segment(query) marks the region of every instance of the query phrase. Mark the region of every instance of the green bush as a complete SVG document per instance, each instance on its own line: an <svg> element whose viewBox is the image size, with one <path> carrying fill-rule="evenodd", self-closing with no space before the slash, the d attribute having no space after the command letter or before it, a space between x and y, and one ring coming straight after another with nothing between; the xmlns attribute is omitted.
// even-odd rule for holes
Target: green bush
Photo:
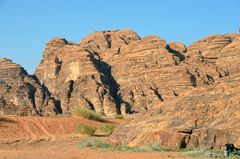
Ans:
<svg viewBox="0 0 240 159"><path fill-rule="evenodd" d="M84 135L90 135L90 136L94 135L95 131L96 131L96 127L94 126L90 126L83 124L79 124L76 128L76 132L79 133L83 134Z"/></svg>
<svg viewBox="0 0 240 159"><path fill-rule="evenodd" d="M100 129L101 131L109 135L111 135L113 132L115 128L115 125L111 124L107 124L109 125L103 125Z"/></svg>
<svg viewBox="0 0 240 159"><path fill-rule="evenodd" d="M150 146L142 147L131 147L124 145L113 145L105 143L100 140L92 139L88 140L84 140L80 142L80 147L82 148L86 147L97 148L106 150L115 151L119 151L136 152L143 152L160 151L160 152L167 151L172 151L169 149L160 148L159 146L153 146L155 147Z"/></svg>
<svg viewBox="0 0 240 159"><path fill-rule="evenodd" d="M95 139L91 139L89 140L84 140L80 142L80 147L83 148L87 147L100 148L105 149L110 148L113 146L109 144L107 144L105 143L100 140Z"/></svg>
<svg viewBox="0 0 240 159"><path fill-rule="evenodd" d="M86 108L79 108L75 109L73 113L78 116L91 120L102 121L104 121L104 119L103 119L101 114L95 112Z"/></svg>
<svg viewBox="0 0 240 159"><path fill-rule="evenodd" d="M122 115L117 115L116 114L115 119L124 119L124 116Z"/></svg>
<svg viewBox="0 0 240 159"><path fill-rule="evenodd" d="M182 148L178 150L181 152L189 152L194 151L190 148Z"/></svg>

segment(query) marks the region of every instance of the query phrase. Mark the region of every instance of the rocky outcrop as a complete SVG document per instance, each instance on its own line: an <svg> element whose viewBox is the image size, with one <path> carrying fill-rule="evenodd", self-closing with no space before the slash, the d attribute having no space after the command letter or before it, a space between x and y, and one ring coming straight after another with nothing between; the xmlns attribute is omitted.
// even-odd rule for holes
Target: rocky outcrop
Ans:
<svg viewBox="0 0 240 159"><path fill-rule="evenodd" d="M240 139L239 135L240 127L238 123L240 110L239 95L239 86L237 86L240 81L236 80L228 84L222 83L210 88L200 88L191 90L180 97L165 104L160 106L159 109L154 109L147 112L143 115L136 116L132 121L124 124L116 131L112 135L110 141L116 144L127 144L131 146L151 144L158 144L162 146L174 149L181 148L192 148L215 149L225 149L225 143L234 143L239 146Z"/></svg>
<svg viewBox="0 0 240 159"><path fill-rule="evenodd" d="M40 80L50 91L59 102L64 113L69 112L75 107L82 106L88 107L104 114L127 113L139 112L148 110L157 105L162 104L177 97L183 92L194 87L204 85L209 85L220 79L219 74L222 70L217 68L214 62L203 58L202 52L197 52L193 54L188 53L186 46L178 42L173 42L168 44L162 39L155 36L151 36L140 38L136 33L131 30L114 30L108 31L96 32L86 37L78 44L69 43L66 39L58 38L54 39L48 43L41 62L35 73ZM226 76L226 73L221 76Z"/></svg>
<svg viewBox="0 0 240 159"><path fill-rule="evenodd" d="M102 71L102 67L101 62L95 57L94 53L90 52L79 45L71 43L64 39L60 38L56 38L51 41L46 45L46 49L43 55L43 58L37 69L35 73L40 80L42 84L46 86L54 96L58 102L61 106L63 113L67 113L72 112L73 109L77 107L86 107L102 113L108 115L112 114L116 114L117 109L115 100L112 93L109 77L105 75Z"/></svg>
<svg viewBox="0 0 240 159"><path fill-rule="evenodd" d="M0 105L4 111L28 114L46 114L57 111L55 105L49 103L56 103L61 113L71 113L76 107L86 107L106 115L113 115L118 113L127 114L133 114L133 120L121 126L110 138L110 142L117 144L139 145L152 144L159 144L164 147L179 148L194 148L198 147L205 148L223 148L225 142L233 142L237 144L240 139L238 135L240 128L238 124L240 105L239 101L240 59L240 34L214 35L198 41L187 47L179 42L166 43L164 39L155 36L139 37L133 30L111 30L96 32L82 39L79 44L70 42L63 38L56 38L47 43L42 59L35 73L41 84L33 77L28 75L20 66L13 64L5 59L1 61L4 65L0 70L4 70L0 76L1 92ZM24 111L16 109L24 107ZM50 91L56 102L51 98Z"/></svg>
<svg viewBox="0 0 240 159"><path fill-rule="evenodd" d="M240 109L239 94L240 70L238 69L240 65L240 61L239 50L240 52L239 34L230 34L228 35L223 35L211 36L197 42L187 48L187 52L184 53L186 66L193 87L185 90L176 98L166 102L140 116L136 116L133 121L123 125L111 136L110 142L117 144L139 145L152 144L159 144L164 147L177 148L193 148L216 149L225 149L225 143L233 143L239 146L240 136L239 138L240 125L238 125Z"/></svg>
<svg viewBox="0 0 240 159"><path fill-rule="evenodd" d="M0 58L0 113L3 114L29 115L54 115L58 112L57 108L55 104L55 100L51 96L47 89L39 84L38 80L32 76L28 75L26 71L20 66L14 63L10 60L4 58Z"/></svg>
<svg viewBox="0 0 240 159"><path fill-rule="evenodd" d="M179 96L185 90L191 89L193 87L204 85L208 85L219 79L216 65L211 61L203 59L201 54L197 54L185 56L187 50L186 46L178 42L175 42L168 44L161 38L154 36L143 37L142 39L134 32L128 30L126 31L117 31L97 32L92 34L81 41L80 45L85 47L90 52L96 55L102 62L107 63L110 67L106 72L110 72L111 80L113 84L112 85L115 89L114 96L123 114L128 113L146 111L157 105L162 104ZM128 42L122 42L123 32L128 38ZM106 34L114 40L110 40L104 38ZM90 40L90 43L85 42ZM105 73L107 74L109 77L109 73Z"/></svg>

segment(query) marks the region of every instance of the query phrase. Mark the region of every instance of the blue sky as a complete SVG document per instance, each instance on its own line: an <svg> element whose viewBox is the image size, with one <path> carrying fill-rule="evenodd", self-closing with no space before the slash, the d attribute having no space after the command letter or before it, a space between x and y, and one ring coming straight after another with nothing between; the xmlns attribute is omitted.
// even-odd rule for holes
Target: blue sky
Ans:
<svg viewBox="0 0 240 159"><path fill-rule="evenodd" d="M55 37L63 37L74 42L78 42L87 35L95 31L115 29L123 29L130 28L137 32L140 36L156 35L165 39L169 42L174 41L179 41L188 45L197 40L210 34L229 33L236 33L240 25L240 0L164 0L75 0L0 0L0 57L6 57L23 66L29 73L33 73L36 67L40 61L45 47L45 43Z"/></svg>

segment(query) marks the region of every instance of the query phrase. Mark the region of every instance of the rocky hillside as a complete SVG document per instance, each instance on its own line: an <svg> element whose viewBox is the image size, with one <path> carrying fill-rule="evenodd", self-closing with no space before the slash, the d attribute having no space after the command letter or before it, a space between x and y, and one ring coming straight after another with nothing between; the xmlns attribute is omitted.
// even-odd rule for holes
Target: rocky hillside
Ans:
<svg viewBox="0 0 240 159"><path fill-rule="evenodd" d="M52 98L50 94L46 88L40 84L38 80L32 76L28 75L26 71L20 66L12 62L10 59L0 58L0 114L5 114L28 115L55 115L58 111L55 102L54 98Z"/></svg>
<svg viewBox="0 0 240 159"><path fill-rule="evenodd" d="M240 71L239 67L240 53L240 34L231 34L229 35L220 35L208 37L194 43L188 47L185 56L187 60L183 61L185 62L189 61L193 67L191 67L194 71L190 73L190 77L194 84L192 88L185 89L176 99L169 100L149 111L137 117L129 123L122 125L111 137L110 141L116 144L141 145L148 144L159 144L166 147L177 148L184 148L225 149L225 143L233 143L239 147L240 139L239 133L240 131L240 85ZM199 60L191 62L190 62L192 57Z"/></svg>
<svg viewBox="0 0 240 159"><path fill-rule="evenodd" d="M34 77L30 76L19 66L5 59L0 60L1 72L0 77L2 98L0 98L0 105L3 113L22 114L46 114L58 112L70 114L75 107L86 107L106 115L123 114L132 114L134 120L123 125L112 135L109 141L116 144L141 145L158 143L162 146L174 148L198 147L207 148L223 148L226 142L240 143L240 138L238 134L240 130L239 120L240 108L239 92L240 72L240 34L213 35L200 40L187 47L179 42L168 43L163 39L156 36L149 36L141 38L138 34L131 30L112 30L93 33L84 38L78 43L74 43L62 38L56 38L47 43L42 59L36 70ZM16 101L15 96L19 98Z"/></svg>
<svg viewBox="0 0 240 159"><path fill-rule="evenodd" d="M167 44L165 40L155 36L151 36L140 38L136 33L131 30L116 30L108 31L96 32L86 37L78 44L73 43L61 38L57 38L47 43L43 58L37 69L35 74L39 79L50 91L58 101L62 108L64 114L70 112L74 107L83 106L90 108L107 115L119 113L126 114L124 113L143 112L157 105L160 105L166 102L181 96L182 92L196 86L209 85L218 80L225 75L223 70L218 68L214 62L210 60L205 60L202 54L198 52L190 54L183 44L176 42Z"/></svg>

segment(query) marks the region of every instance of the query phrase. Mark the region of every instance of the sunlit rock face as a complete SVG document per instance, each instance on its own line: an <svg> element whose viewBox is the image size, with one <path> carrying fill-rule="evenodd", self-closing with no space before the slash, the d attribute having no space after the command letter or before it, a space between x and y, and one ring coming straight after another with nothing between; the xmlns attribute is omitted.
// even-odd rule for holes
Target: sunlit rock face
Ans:
<svg viewBox="0 0 240 159"><path fill-rule="evenodd" d="M207 37L192 44L183 52L185 59L179 65L184 64L193 86L184 90L174 99L168 100L162 104L157 106L143 114L137 116L130 122L124 124L116 131L111 135L110 142L117 144L127 144L132 146L137 145L158 144L164 147L173 148L192 148L215 149L225 149L225 143L234 143L238 148L240 140L239 134L240 130L240 125L236 122L240 120L240 84L240 67L240 47L239 34L227 34L225 35L216 35ZM184 50L182 46L180 48L169 44L169 47L179 52ZM165 83L173 82L172 79ZM183 81L180 77L178 81ZM174 85L178 82L174 81Z"/></svg>
<svg viewBox="0 0 240 159"><path fill-rule="evenodd" d="M107 115L116 114L117 108L115 100L112 95L108 77L101 72L98 60L95 56L77 44L70 43L64 39L60 38L57 38L47 43L43 58L37 69L35 73L38 78L50 91L57 100L62 109L62 112L65 113L71 112L74 108L79 107L86 107L97 111Z"/></svg>
<svg viewBox="0 0 240 159"><path fill-rule="evenodd" d="M110 115L131 113L135 114L134 118L120 126L110 137L109 142L117 144L127 144L131 146L151 144L158 144L163 147L178 148L192 148L223 149L224 143L240 143L239 133L240 129L238 122L240 118L239 86L240 80L240 34L215 35L204 38L187 47L179 42L168 43L162 38L155 36L140 37L133 30L110 30L96 32L87 36L78 43L73 43L61 38L56 38L47 43L42 59L33 76L28 75L23 68L6 59L0 59L0 110L2 114L41 115L49 115L59 113L71 113L76 107L85 107L106 115Z"/></svg>
<svg viewBox="0 0 240 159"><path fill-rule="evenodd" d="M56 38L47 43L42 60L35 73L39 79L50 91L58 101L61 106L64 113L69 112L76 107L88 107L104 114L143 112L153 108L154 106L163 104L179 96L185 91L193 87L212 84L215 81L219 80L219 72L223 71L217 67L213 61L204 59L202 53L198 50L188 52L185 45L178 42L174 42L167 44L165 40L155 36L148 36L141 39L133 30L111 30L93 33L82 39L79 44L72 43L62 38Z"/></svg>

